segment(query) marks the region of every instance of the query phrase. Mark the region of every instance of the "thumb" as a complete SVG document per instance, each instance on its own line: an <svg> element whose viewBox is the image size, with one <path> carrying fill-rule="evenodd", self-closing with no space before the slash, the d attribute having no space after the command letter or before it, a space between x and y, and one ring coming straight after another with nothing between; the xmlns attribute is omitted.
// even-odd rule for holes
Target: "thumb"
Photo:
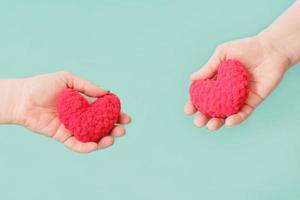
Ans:
<svg viewBox="0 0 300 200"><path fill-rule="evenodd" d="M218 47L215 51L214 53L205 65L196 72L191 75L190 78L193 81L197 80L201 80L211 78L217 73L217 70L221 61L225 60L225 53L222 47Z"/></svg>
<svg viewBox="0 0 300 200"><path fill-rule="evenodd" d="M108 93L109 91L97 86L91 82L87 80L81 79L81 78L68 72L64 74L64 75L66 82L66 83L68 87L76 90L86 95L91 97L95 97L102 96Z"/></svg>

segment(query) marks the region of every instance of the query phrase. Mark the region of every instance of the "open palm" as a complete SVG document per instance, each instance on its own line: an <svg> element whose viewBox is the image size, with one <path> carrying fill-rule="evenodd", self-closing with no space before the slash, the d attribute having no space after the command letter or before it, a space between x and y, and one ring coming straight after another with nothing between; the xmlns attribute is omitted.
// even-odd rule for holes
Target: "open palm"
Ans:
<svg viewBox="0 0 300 200"><path fill-rule="evenodd" d="M217 130L225 123L229 126L237 125L245 120L252 112L271 92L277 85L283 76L289 65L289 61L285 56L274 50L271 45L264 44L259 37L253 37L249 38L243 39L225 43L218 47L213 56L209 60L207 64L203 66L200 70L191 75L191 81L211 78L216 75L220 62L227 59L236 59L241 61L248 68L250 79L250 91L247 99L243 107L238 113L230 116L225 119L219 118L211 118L200 113L194 118L194 123L198 128L207 125L209 130ZM193 105L189 99L184 108L186 114L191 115L197 112L196 108Z"/></svg>
<svg viewBox="0 0 300 200"><path fill-rule="evenodd" d="M97 143L93 142L82 143L75 138L63 125L58 118L56 107L56 97L60 91L67 87L72 88L90 97L98 97L106 94L108 92L87 81L83 80L76 76L67 72L61 72L57 73L42 75L31 78L25 80L23 85L24 89L21 91L24 91L23 95L25 100L20 104L21 116L24 116L20 123L30 129L41 134L54 138L72 150L79 152L90 152L98 149L105 148L113 144L115 136L123 136L125 133L125 129L121 126L116 126L112 131L110 135L103 138ZM126 124L130 122L130 117L122 112L119 118L119 124Z"/></svg>

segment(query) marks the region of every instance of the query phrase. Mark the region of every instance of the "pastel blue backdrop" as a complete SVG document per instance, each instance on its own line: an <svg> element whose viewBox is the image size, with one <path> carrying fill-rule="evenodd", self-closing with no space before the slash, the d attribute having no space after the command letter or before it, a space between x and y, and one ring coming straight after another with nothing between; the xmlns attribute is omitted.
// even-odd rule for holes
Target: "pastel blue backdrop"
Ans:
<svg viewBox="0 0 300 200"><path fill-rule="evenodd" d="M131 114L134 122L127 128L127 136L117 140L112 148L86 155L73 153L55 141L31 132L21 127L8 125L0 126L0 199L7 200L13 199L44 200L70 199L74 200L91 199L115 200L119 199L138 200L190 199L223 200L300 200L300 67L295 67L288 72L278 88L253 114L244 124L234 128L223 128L215 133L211 133L204 128L199 130L192 125L192 118L184 115L182 109L188 95L189 75L205 63L218 44L233 39L254 35L269 24L294 1L264 0L242 1L238 0L216 1L182 0L110 0L70 1L64 0L40 1L36 0L18 1L2 1L0 3L0 77L25 77L43 73L65 70L70 71L114 91L121 97L123 110Z"/></svg>

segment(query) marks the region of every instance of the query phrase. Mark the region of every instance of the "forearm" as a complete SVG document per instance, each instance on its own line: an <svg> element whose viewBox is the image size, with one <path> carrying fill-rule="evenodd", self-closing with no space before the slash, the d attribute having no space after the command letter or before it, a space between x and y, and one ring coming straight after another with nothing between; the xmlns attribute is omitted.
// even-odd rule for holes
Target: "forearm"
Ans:
<svg viewBox="0 0 300 200"><path fill-rule="evenodd" d="M261 37L271 45L275 49L279 52L284 55L289 59L290 65L293 65L300 61L300 0L297 0L291 7L278 18L268 27L259 34L259 37Z"/></svg>
<svg viewBox="0 0 300 200"><path fill-rule="evenodd" d="M18 123L18 100L20 99L22 94L20 88L22 88L22 84L20 79L0 79L0 89L1 93L0 102L0 124Z"/></svg>

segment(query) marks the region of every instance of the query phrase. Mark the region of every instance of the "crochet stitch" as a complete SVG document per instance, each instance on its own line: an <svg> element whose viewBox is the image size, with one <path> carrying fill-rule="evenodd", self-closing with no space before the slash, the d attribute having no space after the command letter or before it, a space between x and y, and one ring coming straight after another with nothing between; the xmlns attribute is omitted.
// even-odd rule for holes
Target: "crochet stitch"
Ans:
<svg viewBox="0 0 300 200"><path fill-rule="evenodd" d="M72 132L76 139L82 142L97 142L103 137L109 135L111 131L114 127L118 120L120 113L121 107L119 98L115 95L111 93L105 95L97 98L94 102L90 103L78 92L72 89L67 88L63 90L58 96L56 102L58 115L60 120L68 130Z"/></svg>
<svg viewBox="0 0 300 200"><path fill-rule="evenodd" d="M191 101L198 111L206 115L213 117L217 117L224 118L234 114L240 111L246 100L249 92L249 78L248 73L245 67L242 63L237 60L224 60L219 66L216 78L213 79L199 80L193 82L190 87L190 93Z"/></svg>

